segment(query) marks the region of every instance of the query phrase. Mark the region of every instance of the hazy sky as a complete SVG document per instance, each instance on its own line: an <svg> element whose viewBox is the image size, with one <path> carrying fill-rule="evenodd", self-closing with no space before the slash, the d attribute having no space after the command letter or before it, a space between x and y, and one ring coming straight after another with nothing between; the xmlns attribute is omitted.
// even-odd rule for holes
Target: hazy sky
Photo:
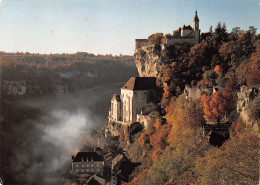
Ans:
<svg viewBox="0 0 260 185"><path fill-rule="evenodd" d="M170 33L184 24L192 24L195 10L197 9L200 22L200 28L203 33L209 30L210 25L216 26L218 22L225 22L229 31L234 27L238 26L245 30L252 25L259 29L257 31L259 34L260 24L260 0L0 0L0 51L13 52L19 51L39 53L73 53L78 51L82 51L97 54L134 54L135 38L147 38L150 34L158 32Z"/></svg>

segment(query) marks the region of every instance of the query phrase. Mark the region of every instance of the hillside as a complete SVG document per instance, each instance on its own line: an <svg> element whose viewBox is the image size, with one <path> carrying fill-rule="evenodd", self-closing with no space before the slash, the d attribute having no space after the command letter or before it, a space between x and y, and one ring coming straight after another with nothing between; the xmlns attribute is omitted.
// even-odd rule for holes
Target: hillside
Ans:
<svg viewBox="0 0 260 185"><path fill-rule="evenodd" d="M95 87L106 84L111 84L123 82L130 76L134 76L137 75L136 69L133 63L133 56L96 55L87 53L80 52L73 54L52 54L48 55L24 53L6 53L2 52L0 55L1 79L2 86L1 87L3 94L14 94L11 92L7 92L8 87L13 90L18 87L20 81L20 86L24 87L26 92L22 95L34 95L38 96L47 95L60 95L82 89Z"/></svg>
<svg viewBox="0 0 260 185"><path fill-rule="evenodd" d="M184 184L259 184L259 143L260 109L259 105L260 97L259 89L260 85L260 34L256 35L256 29L252 27L246 31L234 28L231 33L227 33L226 26L219 23L214 30L207 33L202 33L200 43L195 45L177 45L168 47L164 49L160 48L163 44L154 45L154 49L148 50L141 48L136 51L135 58L139 74L143 76L157 76L157 82L165 89L160 104L163 111L148 121L148 128L133 137L133 141L129 146L125 145L128 154L133 161L142 163L132 175L131 182L125 184L129 185L140 184L163 184L167 185ZM142 69L142 65L150 65ZM198 96L193 92L200 92Z"/></svg>

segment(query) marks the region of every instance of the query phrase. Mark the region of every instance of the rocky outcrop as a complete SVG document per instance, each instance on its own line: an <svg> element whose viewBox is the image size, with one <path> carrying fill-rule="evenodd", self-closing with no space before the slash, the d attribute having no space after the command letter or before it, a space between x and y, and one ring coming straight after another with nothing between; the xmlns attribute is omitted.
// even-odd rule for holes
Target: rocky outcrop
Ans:
<svg viewBox="0 0 260 185"><path fill-rule="evenodd" d="M149 47L145 47L138 49L138 50L135 54L135 63L140 77L160 77L160 67L165 64L165 60L162 54L162 50L161 49L157 50L155 50L153 46L147 46Z"/></svg>

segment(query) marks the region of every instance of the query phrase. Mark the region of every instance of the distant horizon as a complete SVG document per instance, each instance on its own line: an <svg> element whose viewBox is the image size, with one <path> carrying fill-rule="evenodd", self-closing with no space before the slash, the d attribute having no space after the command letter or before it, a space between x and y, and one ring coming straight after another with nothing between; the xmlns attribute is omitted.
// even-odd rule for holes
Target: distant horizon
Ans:
<svg viewBox="0 0 260 185"><path fill-rule="evenodd" d="M63 55L61 54L71 55L79 53L85 53L92 54L96 56L100 55L104 56L108 55L109 57L110 55L113 56L113 57L122 55L123 56L133 56L133 53L132 55L124 54L112 54L110 53L106 54L102 54L96 53L98 54L88 52L86 51L78 51L71 53L38 53L40 52L35 53L26 51L16 51L12 52L0 51L0 53L14 54L21 53L26 54L28 53L34 55L38 55L36 54L43 55Z"/></svg>
<svg viewBox="0 0 260 185"><path fill-rule="evenodd" d="M202 0L193 1L187 0L167 0L157 1L153 0L131 1L113 0L109 1L101 0L35 0L0 0L0 51L9 53L26 52L38 54L71 54L79 52L91 53L95 55L108 55L119 56L120 54L133 56L135 47L135 39L140 39L145 38L154 33L161 32L165 34L170 33L184 25L192 25L195 12L197 9L200 22L200 26L201 32L207 32L211 26L215 27L218 22L225 23L229 32L235 27L241 27L241 29L248 30L250 26L255 26L258 34L260 27L260 0L214 0L210 1Z"/></svg>

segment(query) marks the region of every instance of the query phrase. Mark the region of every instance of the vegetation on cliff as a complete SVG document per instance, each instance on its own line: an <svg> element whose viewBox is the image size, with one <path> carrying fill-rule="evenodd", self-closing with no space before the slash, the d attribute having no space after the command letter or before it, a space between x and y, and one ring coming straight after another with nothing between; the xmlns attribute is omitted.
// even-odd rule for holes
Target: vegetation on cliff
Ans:
<svg viewBox="0 0 260 185"><path fill-rule="evenodd" d="M166 122L159 116L155 119L149 122L149 127L141 133L139 138L132 143L128 151L130 157L135 161L139 161L143 164L136 170L131 182L126 184L163 184L167 185L180 184L257 184L259 181L259 129L255 129L251 129L253 125L259 128L259 117L260 113L259 100L259 95L246 107L254 124L247 124L240 118L236 110L237 100L237 93L240 86L245 85L251 88L255 88L259 90L260 62L260 34L256 35L256 29L253 27L246 31L241 30L237 28L233 29L231 33L227 32L225 24L222 25L219 23L213 32L211 27L210 32L202 34L202 42L185 51L181 49L177 50L174 47L166 49L168 58L161 66L159 76L164 85L164 93L161 102L161 107L165 109ZM210 144L210 133L205 133L203 127L210 121L214 121L219 129L224 119L231 125L228 131L228 137L222 142L216 146ZM203 95L197 101L187 100L183 92L185 85L209 87L216 86L222 90L210 95ZM180 53L183 57L177 57ZM176 53L170 56L169 53ZM227 134L220 131L220 134Z"/></svg>

